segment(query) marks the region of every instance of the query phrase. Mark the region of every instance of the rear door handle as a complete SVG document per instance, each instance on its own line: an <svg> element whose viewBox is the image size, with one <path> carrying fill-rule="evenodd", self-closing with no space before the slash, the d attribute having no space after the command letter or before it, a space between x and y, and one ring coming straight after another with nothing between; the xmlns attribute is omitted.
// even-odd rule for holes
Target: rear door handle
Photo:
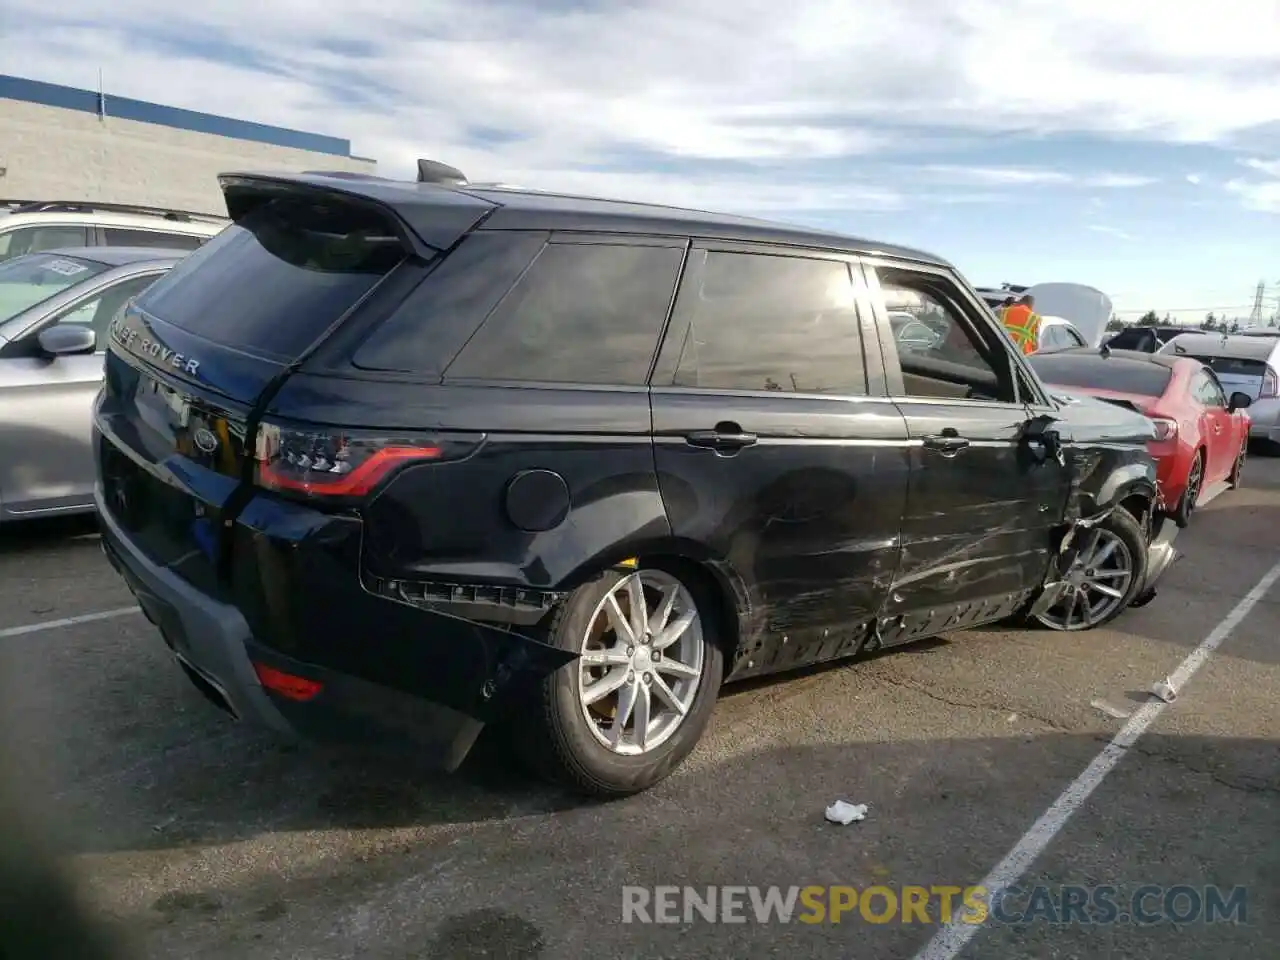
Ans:
<svg viewBox="0 0 1280 960"><path fill-rule="evenodd" d="M713 430L693 431L686 435L686 442L691 446L714 450L718 453L729 454L755 444L759 440L755 434L744 432L738 424L730 422L721 422Z"/></svg>
<svg viewBox="0 0 1280 960"><path fill-rule="evenodd" d="M946 456L954 456L970 445L970 440L956 435L944 434L923 437L923 444L926 449L935 450Z"/></svg>

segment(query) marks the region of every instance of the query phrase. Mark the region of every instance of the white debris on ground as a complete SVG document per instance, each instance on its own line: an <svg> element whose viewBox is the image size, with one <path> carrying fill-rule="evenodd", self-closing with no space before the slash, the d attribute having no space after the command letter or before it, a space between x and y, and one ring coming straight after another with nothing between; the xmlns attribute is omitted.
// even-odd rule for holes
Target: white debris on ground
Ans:
<svg viewBox="0 0 1280 960"><path fill-rule="evenodd" d="M1170 678L1166 677L1164 680L1155 682L1151 688L1150 693L1165 703L1172 703L1177 697L1177 692L1170 682Z"/></svg>
<svg viewBox="0 0 1280 960"><path fill-rule="evenodd" d="M828 821L842 825L865 820L869 807L865 804L851 804L843 800L836 800L833 804L826 808L825 815Z"/></svg>

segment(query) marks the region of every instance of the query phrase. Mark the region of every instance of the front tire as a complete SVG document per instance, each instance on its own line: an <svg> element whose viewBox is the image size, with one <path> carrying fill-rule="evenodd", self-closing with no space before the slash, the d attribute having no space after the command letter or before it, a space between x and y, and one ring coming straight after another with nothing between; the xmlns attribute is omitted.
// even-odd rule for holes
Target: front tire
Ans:
<svg viewBox="0 0 1280 960"><path fill-rule="evenodd" d="M1147 544L1142 527L1126 509L1118 507L1097 528L1098 537L1090 549L1080 554L1064 576L1071 585L1064 596L1053 607L1035 619L1043 626L1062 632L1077 632L1102 626L1119 616L1134 600L1145 583L1148 564Z"/></svg>
<svg viewBox="0 0 1280 960"><path fill-rule="evenodd" d="M572 592L550 627L549 642L580 657L542 681L533 697L529 717L517 717L516 746L526 762L541 777L593 797L608 799L643 792L669 776L692 751L709 723L723 677L723 659L710 599L700 583L684 574L661 568L644 568L628 574L612 572Z"/></svg>

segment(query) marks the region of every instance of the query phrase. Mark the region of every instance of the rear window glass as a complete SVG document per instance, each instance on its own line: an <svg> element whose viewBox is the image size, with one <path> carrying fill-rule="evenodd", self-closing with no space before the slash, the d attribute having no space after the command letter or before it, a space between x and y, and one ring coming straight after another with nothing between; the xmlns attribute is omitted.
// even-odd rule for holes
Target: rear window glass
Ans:
<svg viewBox="0 0 1280 960"><path fill-rule="evenodd" d="M1257 377L1262 378L1265 374L1267 365L1264 361L1251 359L1223 357L1207 357L1180 353L1179 356L1185 356L1199 361L1207 366L1220 376Z"/></svg>
<svg viewBox="0 0 1280 960"><path fill-rule="evenodd" d="M276 359L293 360L405 258L404 248L385 222L363 208L339 202L330 203L280 197L267 202L196 250L136 301L139 308L186 331L220 344Z"/></svg>
<svg viewBox="0 0 1280 960"><path fill-rule="evenodd" d="M446 371L446 377L602 385L643 385L646 379L675 288L684 249L677 246L553 243L544 248L526 272L469 341Z"/></svg>
<svg viewBox="0 0 1280 960"><path fill-rule="evenodd" d="M107 269L104 264L75 257L33 254L12 259L0 265L0 322L5 321L71 287L88 280Z"/></svg>
<svg viewBox="0 0 1280 960"><path fill-rule="evenodd" d="M1172 370L1157 363L1131 362L1115 359L1106 359L1099 356L1045 356L1031 355L1028 360L1044 383L1056 386L1108 391L1154 397L1162 396L1172 376Z"/></svg>

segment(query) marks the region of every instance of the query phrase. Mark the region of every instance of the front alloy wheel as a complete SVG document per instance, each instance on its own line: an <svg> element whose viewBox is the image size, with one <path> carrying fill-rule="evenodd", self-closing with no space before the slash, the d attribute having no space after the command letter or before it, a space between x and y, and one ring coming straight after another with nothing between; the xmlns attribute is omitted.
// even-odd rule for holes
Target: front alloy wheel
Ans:
<svg viewBox="0 0 1280 960"><path fill-rule="evenodd" d="M1067 586L1065 593L1050 609L1036 618L1042 625L1058 631L1082 631L1097 627L1115 618L1131 603L1145 581L1147 566L1146 541L1139 523L1124 508L1117 508L1107 520L1097 528L1094 542L1079 555L1064 576Z"/></svg>

